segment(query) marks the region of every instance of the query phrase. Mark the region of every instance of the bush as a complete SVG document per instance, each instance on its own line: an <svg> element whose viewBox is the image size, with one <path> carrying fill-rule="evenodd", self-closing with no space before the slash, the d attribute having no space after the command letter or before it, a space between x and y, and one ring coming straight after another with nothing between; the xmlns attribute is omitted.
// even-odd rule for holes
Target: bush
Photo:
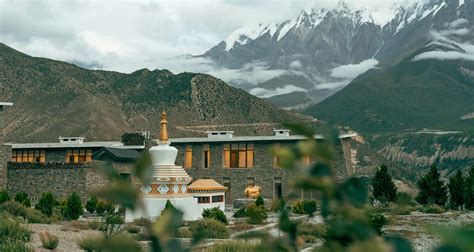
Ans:
<svg viewBox="0 0 474 252"><path fill-rule="evenodd" d="M139 226L144 226L148 224L150 224L150 220L146 218L142 218L144 217L138 219L134 219L133 221L133 224Z"/></svg>
<svg viewBox="0 0 474 252"><path fill-rule="evenodd" d="M369 213L368 215L369 225L380 234L382 233L382 227L387 224L388 224L388 221L383 214L379 213Z"/></svg>
<svg viewBox="0 0 474 252"><path fill-rule="evenodd" d="M417 183L418 189L419 187L419 192L416 198L417 202L424 205L427 204L431 204L444 205L447 200L447 191L443 181L442 181L439 173L436 167L433 165L428 173L421 178Z"/></svg>
<svg viewBox="0 0 474 252"><path fill-rule="evenodd" d="M68 198L64 216L66 219L73 220L77 220L83 213L83 208L80 196L75 192L73 192Z"/></svg>
<svg viewBox="0 0 474 252"><path fill-rule="evenodd" d="M4 191L0 191L0 204L1 204L10 200L10 198L8 194L8 192L3 190Z"/></svg>
<svg viewBox="0 0 474 252"><path fill-rule="evenodd" d="M265 207L265 204L263 198L260 196L258 196L255 201L255 205L260 207L261 206Z"/></svg>
<svg viewBox="0 0 474 252"><path fill-rule="evenodd" d="M249 224L262 224L268 217L264 207L260 206L261 207L254 205L256 204L251 204L246 208L245 213L249 218L247 221Z"/></svg>
<svg viewBox="0 0 474 252"><path fill-rule="evenodd" d="M3 245L13 243L22 243L27 242L31 239L31 234L29 230L25 227L21 225L19 219L6 213L2 213L0 216L0 244Z"/></svg>
<svg viewBox="0 0 474 252"><path fill-rule="evenodd" d="M27 207L31 207L31 203L29 199L27 194L24 192L20 192L15 195L15 199L14 199L15 201L20 203Z"/></svg>
<svg viewBox="0 0 474 252"><path fill-rule="evenodd" d="M243 207L241 208L233 214L233 217L236 218L242 218L247 217L246 213L246 209L247 208Z"/></svg>
<svg viewBox="0 0 474 252"><path fill-rule="evenodd" d="M292 209L293 213L298 214L307 214L312 215L317 209L316 202L312 200L299 200L301 201L296 201L293 205Z"/></svg>
<svg viewBox="0 0 474 252"><path fill-rule="evenodd" d="M91 214L95 212L98 201L96 197L91 197L86 203L85 207L88 212L91 213Z"/></svg>
<svg viewBox="0 0 474 252"><path fill-rule="evenodd" d="M185 227L182 227L178 228L178 229L176 233L176 238L192 238L192 234L190 230L188 229L190 228Z"/></svg>
<svg viewBox="0 0 474 252"><path fill-rule="evenodd" d="M18 242L20 243L14 243L0 244L0 251L5 252L34 252L34 249L31 247L22 242Z"/></svg>
<svg viewBox="0 0 474 252"><path fill-rule="evenodd" d="M53 194L50 192L46 193L43 193L38 203L35 207L36 209L40 211L44 214L50 217L51 217L53 213L53 209L56 204L56 201Z"/></svg>
<svg viewBox="0 0 474 252"><path fill-rule="evenodd" d="M303 222L298 225L298 234L303 236L311 236L317 238L323 238L326 233L326 225L322 224L317 224L305 222Z"/></svg>
<svg viewBox="0 0 474 252"><path fill-rule="evenodd" d="M204 220L199 220L191 223L189 227L189 229L193 235L194 236L199 236L205 238L210 238L225 239L229 237L229 232L224 224L216 220L212 219L202 219Z"/></svg>
<svg viewBox="0 0 474 252"><path fill-rule="evenodd" d="M405 192L398 192L397 195L396 199L396 203L399 205L406 206L410 206L414 205L414 201L412 196L409 194Z"/></svg>
<svg viewBox="0 0 474 252"><path fill-rule="evenodd" d="M9 201L0 205L0 210L7 212L15 216L18 216L23 218L26 220L30 223L51 223L51 219L50 218L39 211L38 210L27 207L15 201Z"/></svg>
<svg viewBox="0 0 474 252"><path fill-rule="evenodd" d="M259 242L258 243L252 242L248 242L240 240L236 241L230 241L220 242L213 245L206 250L208 252L219 252L223 251L230 252L244 252L263 251L267 251L263 245Z"/></svg>
<svg viewBox="0 0 474 252"><path fill-rule="evenodd" d="M217 220L221 222L226 225L228 224L227 218L226 217L223 211L218 207L213 207L215 208L208 208L203 210L202 217L204 218L208 218Z"/></svg>
<svg viewBox="0 0 474 252"><path fill-rule="evenodd" d="M281 210L285 207L285 202L283 198L279 198L281 199L273 199L271 203L270 210L273 212L277 212Z"/></svg>
<svg viewBox="0 0 474 252"><path fill-rule="evenodd" d="M96 205L96 209L95 209L97 214L99 215L103 215L105 212L107 205L107 203L101 200L98 200L97 204Z"/></svg>
<svg viewBox="0 0 474 252"><path fill-rule="evenodd" d="M91 220L93 221L88 221L89 229L96 230L98 230L101 226L102 223L101 222L96 220Z"/></svg>
<svg viewBox="0 0 474 252"><path fill-rule="evenodd" d="M111 214L115 213L115 206L111 203L106 202L105 207L105 212L109 214Z"/></svg>
<svg viewBox="0 0 474 252"><path fill-rule="evenodd" d="M39 235L43 248L50 250L54 250L58 246L59 240L60 239L56 236L51 234L47 231L43 231L45 232L40 232Z"/></svg>
<svg viewBox="0 0 474 252"><path fill-rule="evenodd" d="M106 238L107 237L113 236L121 232L125 229L124 223L125 223L123 218L120 215L116 214L109 214L105 216L103 223L100 228L100 229Z"/></svg>
<svg viewBox="0 0 474 252"><path fill-rule="evenodd" d="M136 252L141 251L140 243L139 245L133 238L123 235L115 235L115 236L103 238L101 237L91 237L80 240L77 243L81 249L89 252L96 251L121 251Z"/></svg>
<svg viewBox="0 0 474 252"><path fill-rule="evenodd" d="M80 230L87 230L91 229L90 226L89 222L83 221L79 221L75 220L73 221L69 221L67 224L67 226L73 229Z"/></svg>
<svg viewBox="0 0 474 252"><path fill-rule="evenodd" d="M136 234L140 232L141 230L142 229L138 226L132 225L128 225L130 226L126 226L128 227L126 228L129 233Z"/></svg>
<svg viewBox="0 0 474 252"><path fill-rule="evenodd" d="M440 214L446 212L446 209L441 206L434 204L430 205L427 205L419 207L418 209L420 212L434 214Z"/></svg>

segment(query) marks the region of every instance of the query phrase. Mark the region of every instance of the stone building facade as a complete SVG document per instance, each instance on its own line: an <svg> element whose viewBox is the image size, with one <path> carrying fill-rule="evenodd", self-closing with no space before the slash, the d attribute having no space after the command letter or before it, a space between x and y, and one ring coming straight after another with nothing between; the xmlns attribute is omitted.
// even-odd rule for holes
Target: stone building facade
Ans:
<svg viewBox="0 0 474 252"><path fill-rule="evenodd" d="M306 199L314 197L311 193L302 191L291 187L291 179L295 177L294 171L292 171L280 168L275 164L276 160L271 150L277 146L281 147L294 145L304 138L296 136L280 137L266 136L268 137L230 137L226 139L211 138L172 139L172 145L176 147L179 151L176 163L186 168L187 173L194 179L206 178L210 178L215 180L228 188L226 195L226 202L231 202L236 199L245 198L244 191L249 184L257 185L262 188L261 195L267 199L273 199L281 197L293 199L304 198ZM246 168L224 167L224 145L233 145L253 145L253 166ZM353 173L352 170L351 162L345 158L350 155L351 141L351 136L341 136L339 141L336 145L334 151L334 176L338 179L342 179ZM186 166L186 152L192 152L192 165L190 168ZM207 152L204 151L210 151L210 163L206 169L205 165Z"/></svg>

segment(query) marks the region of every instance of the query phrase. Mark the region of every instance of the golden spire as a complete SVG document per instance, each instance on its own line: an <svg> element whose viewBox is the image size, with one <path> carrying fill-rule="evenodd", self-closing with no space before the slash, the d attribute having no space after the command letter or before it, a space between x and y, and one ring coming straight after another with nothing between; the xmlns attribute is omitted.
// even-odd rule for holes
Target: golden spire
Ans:
<svg viewBox="0 0 474 252"><path fill-rule="evenodd" d="M167 116L166 112L162 112L161 119L160 139L160 143L166 144L167 142L168 144L168 139L167 122Z"/></svg>

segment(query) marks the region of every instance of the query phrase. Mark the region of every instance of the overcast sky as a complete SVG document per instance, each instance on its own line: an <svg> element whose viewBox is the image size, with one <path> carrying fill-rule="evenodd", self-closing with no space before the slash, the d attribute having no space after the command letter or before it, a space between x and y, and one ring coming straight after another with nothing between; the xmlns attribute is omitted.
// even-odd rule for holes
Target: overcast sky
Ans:
<svg viewBox="0 0 474 252"><path fill-rule="evenodd" d="M78 63L94 68L130 72L140 68L168 68L175 71L186 70L186 66L179 65L169 58L184 54L201 54L227 37L232 31L245 26L253 26L262 23L282 21L296 17L303 9L332 7L336 4L334 0L318 0L314 1L290 0L202 0L135 1L115 0L88 1L84 0L44 1L0 0L0 41L16 49L31 55ZM351 6L368 9L373 12L374 19L379 22L384 22L394 3L403 0L347 0Z"/></svg>

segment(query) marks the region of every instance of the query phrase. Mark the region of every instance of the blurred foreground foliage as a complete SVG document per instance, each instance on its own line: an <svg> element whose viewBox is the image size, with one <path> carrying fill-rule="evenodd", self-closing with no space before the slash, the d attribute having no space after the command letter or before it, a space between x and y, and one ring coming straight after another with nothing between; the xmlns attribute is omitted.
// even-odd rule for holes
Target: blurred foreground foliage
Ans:
<svg viewBox="0 0 474 252"><path fill-rule="evenodd" d="M334 146L339 139L338 130L331 127L321 127L316 133L313 129L300 124L288 124L284 126L294 133L308 137L294 146L280 148L273 150L273 154L277 156L281 167L293 171L295 177L291 186L295 188L313 192L320 197L320 213L323 219L324 231L318 232L323 237L323 243L313 249L317 251L413 251L413 247L406 238L395 236L389 236L381 237L382 228L387 222L383 214L368 212L367 207L369 192L367 179L352 177L336 182L334 178ZM190 251L195 249L206 235L200 232L193 232L191 242L184 247L179 240L174 238L183 224L183 213L173 207L165 209L156 221L146 221L140 222L144 227L149 243L149 249L154 252L169 251ZM287 208L281 205L278 215L278 228L283 235L276 237L272 236L268 231L249 231L235 237L251 243L242 247L243 251L299 251L303 242L299 236L306 228L302 226L301 222L291 220ZM144 210L138 191L120 177L119 173L110 166L106 166L102 169L112 182L106 188L96 191L94 196L125 208ZM432 228L434 232L440 235L443 242L435 251L473 251L474 247L472 240L474 236L473 226L460 229ZM112 235L104 238L95 238L94 244L99 244L101 251L113 251L120 247L120 251L137 251L136 242ZM133 172L142 184L147 184L151 181L152 173L151 163L149 155L146 151L138 161ZM304 165L301 161L305 156L317 161L310 166ZM221 244L223 248L228 247L232 250L240 245L229 242ZM219 243L214 247L208 251L217 251ZM316 134L323 136L315 139ZM84 240L86 245L91 241Z"/></svg>

